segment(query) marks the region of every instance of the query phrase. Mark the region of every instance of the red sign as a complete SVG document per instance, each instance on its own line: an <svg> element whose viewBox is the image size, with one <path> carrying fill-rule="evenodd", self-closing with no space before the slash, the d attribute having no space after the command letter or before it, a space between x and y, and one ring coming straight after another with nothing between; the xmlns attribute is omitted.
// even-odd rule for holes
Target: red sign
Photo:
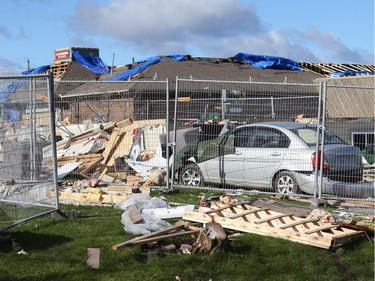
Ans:
<svg viewBox="0 0 375 281"><path fill-rule="evenodd" d="M63 51L61 52L56 52L55 55L55 60L70 58L70 52L68 51Z"/></svg>

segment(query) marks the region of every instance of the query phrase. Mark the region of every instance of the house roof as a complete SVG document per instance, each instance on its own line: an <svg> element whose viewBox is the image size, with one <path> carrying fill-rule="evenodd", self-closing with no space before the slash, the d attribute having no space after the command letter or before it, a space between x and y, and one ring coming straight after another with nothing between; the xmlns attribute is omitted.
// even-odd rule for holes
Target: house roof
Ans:
<svg viewBox="0 0 375 281"><path fill-rule="evenodd" d="M139 90L141 86L140 81L159 81L168 79L169 83L169 90L173 92L175 88L176 77L190 79L198 79L223 81L244 81L260 82L283 83L296 83L311 84L316 79L325 76L309 71L298 71L274 69L260 69L243 62L217 58L190 58L185 61L176 61L167 57L161 57L164 59L158 63L152 65L148 68L134 76L130 79L131 83L118 82L94 83L87 80L104 81L135 66L135 64L127 65L114 68L112 73L94 77L96 79L87 79L86 83L77 83L75 88L67 91L56 90L56 92L61 98L65 98L78 96L131 91ZM78 70L71 71L70 66L59 80L64 81L79 80L75 74ZM157 83L152 85L152 91L164 90L166 86L162 83ZM267 92L280 92L280 86L267 87ZM262 92L262 84L253 88L253 91ZM227 87L225 82L220 85L218 81L217 88L222 89ZM241 90L242 85L238 84L235 89ZM143 92L148 89L142 88Z"/></svg>
<svg viewBox="0 0 375 281"><path fill-rule="evenodd" d="M62 99L76 97L141 91L165 92L165 84L161 81L169 80L169 91L175 91L176 77L197 80L217 81L215 86L217 91L228 88L228 82L221 81L232 81L231 87L237 90L244 91L248 90L248 86L234 81L243 81L262 82L251 86L251 92L267 94L282 93L288 93L289 88L280 85L292 83L313 85L325 80L338 85L345 83L352 85L374 87L374 76L360 76L337 78L325 78L331 73L337 71L344 71L348 69L374 71L374 66L367 65L332 64L310 63L300 63L304 71L272 69L268 68L264 69L256 68L245 62L236 60L232 58L207 58L186 56L187 60L183 61L177 61L162 55L162 60L134 76L128 81L110 81L106 80L138 65L134 63L113 68L110 74L98 75L85 68L77 61L53 65L51 68L56 76L55 80L62 83L55 83L55 93L57 97ZM344 117L352 118L373 115L373 98L371 89L365 89L366 95L362 95L363 91L345 88L335 89L331 88L327 100L329 104L331 117ZM318 94L318 87L308 87L302 91L307 94ZM179 85L180 89L190 90L192 85L187 82ZM355 98L359 101L355 107L350 102L350 98ZM19 99L18 94L10 99L14 101ZM370 105L367 109L363 111L363 104ZM145 85L145 81L150 82L149 86ZM261 83L268 83L267 88ZM202 89L205 85L200 85Z"/></svg>
<svg viewBox="0 0 375 281"><path fill-rule="evenodd" d="M320 74L314 73L310 71L299 71L272 69L262 69L256 68L244 62L220 58L190 58L185 61L176 61L167 57L162 57L162 61L156 64L152 65L147 69L141 73L137 79L154 79L155 77L158 79L165 79L167 78L174 82L176 77L183 78L225 80L233 81L240 80L248 80L260 82L268 81L269 82L287 82L310 83L315 79L323 76ZM115 68L113 75L126 70L129 66ZM102 76L102 79L108 79L108 74Z"/></svg>
<svg viewBox="0 0 375 281"><path fill-rule="evenodd" d="M375 102L374 96L375 78L373 75L366 76L334 78L317 79L316 82L327 81L327 100L328 118L348 118L352 119L361 118L374 118L375 110L374 106Z"/></svg>

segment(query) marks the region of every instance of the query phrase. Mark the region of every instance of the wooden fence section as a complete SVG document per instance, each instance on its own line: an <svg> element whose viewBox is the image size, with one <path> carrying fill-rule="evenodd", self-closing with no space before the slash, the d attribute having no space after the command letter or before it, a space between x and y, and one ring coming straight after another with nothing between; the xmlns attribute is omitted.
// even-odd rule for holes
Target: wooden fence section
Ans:
<svg viewBox="0 0 375 281"><path fill-rule="evenodd" d="M363 234L363 232L343 227L338 224L326 223L320 222L319 219L309 219L296 216L292 214L286 214L252 206L245 203L226 205L219 203L213 203L210 208L202 207L197 211L189 211L184 214L183 219L189 221L204 223L215 222L221 224L224 228L267 236L271 236L326 249L337 247L349 242Z"/></svg>

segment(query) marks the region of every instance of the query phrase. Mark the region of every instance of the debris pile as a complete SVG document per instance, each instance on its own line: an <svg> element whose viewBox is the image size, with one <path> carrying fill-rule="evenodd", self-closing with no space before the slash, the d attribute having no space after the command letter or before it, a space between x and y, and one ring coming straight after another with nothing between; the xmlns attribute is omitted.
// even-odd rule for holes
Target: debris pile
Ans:
<svg viewBox="0 0 375 281"><path fill-rule="evenodd" d="M160 186L165 183L166 167L166 159L161 156L160 134L165 133L165 119L147 120L134 121L129 118L121 121L88 128L84 132L74 135L68 130L73 130L67 122L59 126L63 140L56 143L57 151L58 179L64 178L59 195L61 199L79 202L89 202L117 204L127 198L129 194L141 192L149 193L149 189L143 189L150 186ZM43 147L43 166L52 167L52 146ZM69 181L69 177L77 179L81 180ZM62 132L68 132L65 136Z"/></svg>
<svg viewBox="0 0 375 281"><path fill-rule="evenodd" d="M188 222L179 220L174 226L163 219L181 218L185 212L195 210L195 205L188 205L171 207L168 201L164 198L152 198L146 194L135 194L117 205L120 209L124 210L121 221L124 226L125 232L140 236L122 243L112 246L112 250L118 250L125 247L139 245L146 245L151 249L163 252L177 251L184 254L199 253L199 252L208 253L214 252L217 248L228 247L229 243L226 233L220 224L214 223L209 223L205 228L197 227L195 223ZM181 236L187 237L187 239L167 245L158 245L157 242L163 240L175 238Z"/></svg>
<svg viewBox="0 0 375 281"><path fill-rule="evenodd" d="M150 227L148 232L131 232L135 230L126 226L127 223L140 226L146 223L150 225L154 220L159 222L160 218L154 216L150 221L146 222L146 217L143 212L144 208L130 199L127 203L124 214L132 220L122 221L125 225L125 231L138 235L143 235L111 247L114 251L130 246L145 245L159 252L168 251L180 252L185 254L202 253L213 253L219 248L227 249L231 247L230 242L232 235L228 236L227 232L252 233L260 235L280 238L295 242L325 249L332 249L340 246L366 234L370 230L359 226L355 223L345 224L338 221L331 213L318 209L310 210L307 216L301 217L287 211L283 212L277 211L269 207L257 207L252 205L254 200L234 199L227 195L223 195L216 198L201 197L207 200L200 201L200 206L189 210L187 209L175 217L181 219L174 225L169 224L152 231ZM182 236L186 238L176 241L170 243L170 239ZM148 200L157 200L148 198L142 194L142 197ZM165 244L160 242L164 240L169 243Z"/></svg>

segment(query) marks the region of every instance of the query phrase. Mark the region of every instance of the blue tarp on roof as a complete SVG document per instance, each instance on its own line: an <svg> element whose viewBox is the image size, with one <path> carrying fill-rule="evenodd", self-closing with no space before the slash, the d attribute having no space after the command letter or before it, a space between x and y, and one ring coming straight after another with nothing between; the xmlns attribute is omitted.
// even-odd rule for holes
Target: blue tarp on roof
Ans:
<svg viewBox="0 0 375 281"><path fill-rule="evenodd" d="M186 56L184 55L167 55L167 57L172 59L176 61L186 61Z"/></svg>
<svg viewBox="0 0 375 281"><path fill-rule="evenodd" d="M268 68L277 69L294 70L303 71L302 69L297 62L294 61L286 58L273 56L261 55L257 55L242 53L237 53L233 58L237 60L244 61L257 68L263 68L261 69Z"/></svg>
<svg viewBox="0 0 375 281"><path fill-rule="evenodd" d="M184 55L179 55L174 54L170 55L166 55L166 57L173 59L171 60L180 61L186 61L186 56ZM153 56L151 57L150 57L136 61L135 62L136 64L140 64L140 63L152 61L161 57L157 56Z"/></svg>
<svg viewBox="0 0 375 281"><path fill-rule="evenodd" d="M76 60L78 62L83 66L96 74L105 74L109 73L109 69L107 65L102 61L100 57L93 56L89 56L82 54L78 51L74 50L72 50L72 54L73 56Z"/></svg>
<svg viewBox="0 0 375 281"><path fill-rule="evenodd" d="M46 70L50 68L50 65L43 65L45 66L41 66L28 70L24 71L21 73L25 75L32 74L41 74L46 72Z"/></svg>
<svg viewBox="0 0 375 281"><path fill-rule="evenodd" d="M107 81L122 81L130 79L130 78L139 73L143 71L152 65L161 61L163 60L159 57L153 57L152 59L148 59L147 62L141 65L135 67L131 69L121 73L115 76L108 78Z"/></svg>
<svg viewBox="0 0 375 281"><path fill-rule="evenodd" d="M149 62L157 60L163 60L159 57L161 56L151 56L153 57L149 57L136 61L135 60L135 64L140 64L145 62Z"/></svg>

